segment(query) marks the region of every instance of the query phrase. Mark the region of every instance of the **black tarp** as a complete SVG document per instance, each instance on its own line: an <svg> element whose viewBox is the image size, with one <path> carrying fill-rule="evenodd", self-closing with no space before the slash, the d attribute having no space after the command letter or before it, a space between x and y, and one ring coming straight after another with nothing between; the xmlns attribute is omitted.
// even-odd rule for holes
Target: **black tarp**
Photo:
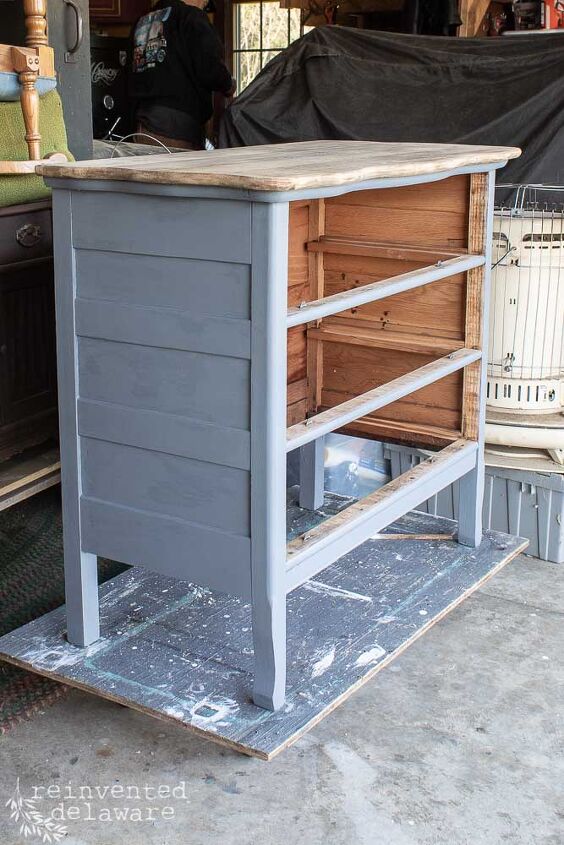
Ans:
<svg viewBox="0 0 564 845"><path fill-rule="evenodd" d="M520 146L524 155L504 168L498 182L564 184L564 34L522 35L494 38L468 39L396 34L327 26L313 30L271 61L224 114L219 146L238 146L318 139L358 139L384 141L443 142Z"/></svg>

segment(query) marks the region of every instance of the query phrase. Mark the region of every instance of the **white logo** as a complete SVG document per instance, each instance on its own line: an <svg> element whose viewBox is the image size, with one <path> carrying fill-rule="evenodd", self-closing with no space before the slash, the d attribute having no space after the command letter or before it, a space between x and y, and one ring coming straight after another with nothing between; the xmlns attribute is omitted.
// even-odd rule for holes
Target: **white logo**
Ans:
<svg viewBox="0 0 564 845"><path fill-rule="evenodd" d="M68 831L66 827L55 820L50 816L44 816L37 810L36 803L39 798L24 798L21 793L18 777L15 790L6 803L10 811L10 817L19 827L19 833L26 838L34 836L39 838L45 843L53 843L60 842L67 835Z"/></svg>
<svg viewBox="0 0 564 845"><path fill-rule="evenodd" d="M115 81L120 72L119 69L113 68L107 68L104 63L101 61L97 63L92 63L91 68L91 80L94 85L100 82L108 86L112 85Z"/></svg>

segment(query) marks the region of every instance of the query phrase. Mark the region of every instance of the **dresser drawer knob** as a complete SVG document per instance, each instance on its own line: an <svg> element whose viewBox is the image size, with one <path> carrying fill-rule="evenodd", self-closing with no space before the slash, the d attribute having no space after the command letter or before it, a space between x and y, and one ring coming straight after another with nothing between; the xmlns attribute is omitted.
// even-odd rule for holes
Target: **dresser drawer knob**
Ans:
<svg viewBox="0 0 564 845"><path fill-rule="evenodd" d="M19 228L16 232L16 239L19 244L24 247L33 247L41 240L42 236L41 228L38 224L27 223Z"/></svg>

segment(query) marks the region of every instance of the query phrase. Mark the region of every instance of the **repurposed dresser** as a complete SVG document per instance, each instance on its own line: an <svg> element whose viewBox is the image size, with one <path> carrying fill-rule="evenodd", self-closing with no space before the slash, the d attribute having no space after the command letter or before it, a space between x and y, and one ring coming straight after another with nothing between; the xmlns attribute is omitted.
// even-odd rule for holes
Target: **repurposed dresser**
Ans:
<svg viewBox="0 0 564 845"><path fill-rule="evenodd" d="M40 169L53 189L55 238L56 294L68 639L84 647L99 638L96 556L105 556L236 595L252 603L255 704L275 710L284 702L286 659L286 594L422 501L460 477L459 542L472 546L480 543L484 404L484 366L494 174L518 150L513 148L327 141L45 166ZM312 507L319 503L322 437L329 432L343 429L369 437L441 447L431 458L288 544L286 540L286 454L302 449L302 484Z"/></svg>

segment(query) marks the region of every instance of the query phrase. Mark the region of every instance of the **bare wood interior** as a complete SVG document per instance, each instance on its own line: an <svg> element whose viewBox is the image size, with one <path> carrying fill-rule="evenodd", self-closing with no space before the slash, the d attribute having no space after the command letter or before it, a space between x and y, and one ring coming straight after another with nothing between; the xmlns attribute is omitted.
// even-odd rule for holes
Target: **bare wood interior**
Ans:
<svg viewBox="0 0 564 845"><path fill-rule="evenodd" d="M458 256L483 251L483 228L475 238L472 217L483 204L484 179L462 175L435 182L399 188L353 192L332 199L291 202L290 211L288 308L296 308L301 304L412 271ZM480 269L462 273L307 324L288 331L288 426L292 426L317 413L340 404L421 367L461 347L477 347L479 330L472 317L482 275ZM478 363L466 377L461 370L347 426L346 431L368 438L411 442L420 445L442 446L460 437L463 431L474 438L476 427L465 418L476 416L475 401ZM471 301L467 310L467 286Z"/></svg>

